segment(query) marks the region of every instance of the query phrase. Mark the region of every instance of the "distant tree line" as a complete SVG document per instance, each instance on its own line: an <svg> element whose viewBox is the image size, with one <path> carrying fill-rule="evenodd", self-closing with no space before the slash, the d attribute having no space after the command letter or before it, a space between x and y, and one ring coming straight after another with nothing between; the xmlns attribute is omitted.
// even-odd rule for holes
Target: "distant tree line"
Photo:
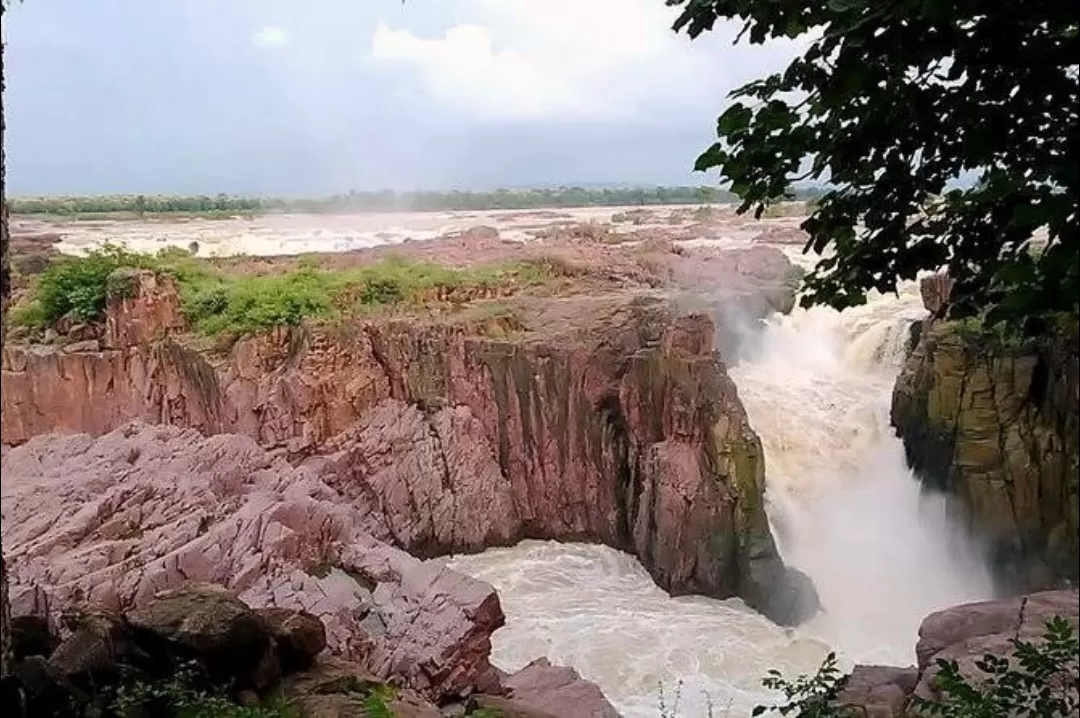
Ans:
<svg viewBox="0 0 1080 718"><path fill-rule="evenodd" d="M723 203L736 201L737 197L726 190L707 186L661 186L653 188L627 187L586 189L581 187L518 190L500 189L492 191L355 191L323 198L301 199L233 196L224 194L188 196L149 195L63 196L9 198L10 213L72 216L122 213L135 215L177 213L208 215L251 214L265 212L340 212L349 211L382 212L388 211L511 210L588 207ZM791 192L794 199L813 199L825 191L817 188L800 188Z"/></svg>

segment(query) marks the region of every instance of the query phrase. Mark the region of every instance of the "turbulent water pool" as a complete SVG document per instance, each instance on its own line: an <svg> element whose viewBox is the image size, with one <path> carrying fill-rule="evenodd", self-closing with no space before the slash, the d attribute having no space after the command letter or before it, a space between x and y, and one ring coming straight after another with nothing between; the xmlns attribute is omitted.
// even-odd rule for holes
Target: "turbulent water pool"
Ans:
<svg viewBox="0 0 1080 718"><path fill-rule="evenodd" d="M494 663L513 670L542 655L573 667L598 684L626 718L657 717L662 699L669 713L678 693L679 716L744 716L757 704L772 698L760 686L761 677L771 667L788 673L813 671L831 648L846 662L911 663L918 626L925 613L958 602L991 596L990 579L972 549L949 527L941 500L923 495L906 467L901 446L888 424L889 399L910 322L923 314L916 291L909 287L900 297L876 298L866 306L840 313L822 307L772 319L751 358L730 369L752 422L765 446L770 518L784 559L812 576L824 609L815 619L795 630L777 627L739 602L670 597L655 586L634 558L603 547L535 542L454 559L453 565L498 587L508 622L495 636Z"/></svg>

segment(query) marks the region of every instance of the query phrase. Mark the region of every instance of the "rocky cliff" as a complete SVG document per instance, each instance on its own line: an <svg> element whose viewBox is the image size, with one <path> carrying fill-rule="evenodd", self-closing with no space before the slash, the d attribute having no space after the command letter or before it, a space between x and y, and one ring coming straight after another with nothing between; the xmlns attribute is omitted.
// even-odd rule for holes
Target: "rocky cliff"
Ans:
<svg viewBox="0 0 1080 718"><path fill-rule="evenodd" d="M342 494L351 484L336 462L318 456L297 467L270 455L248 437L222 434L207 438L192 429L131 423L97 439L84 435L42 435L7 453L3 461L3 541L11 566L11 599L14 615L44 617L57 626L69 611L89 605L100 611L128 611L153 605L167 591L202 582L220 583L253 607L307 612L322 620L330 653L351 661L380 680L392 680L440 703L481 692L537 689L538 684L582 683L561 669L537 663L525 675L505 676L489 663L490 637L505 621L493 587L431 562L421 561L377 538L389 534L384 518L362 499ZM615 715L594 685L583 683L570 688L591 698L584 706L606 706L606 712L568 712L567 716Z"/></svg>
<svg viewBox="0 0 1080 718"><path fill-rule="evenodd" d="M285 328L242 339L226 351L205 350L184 336L175 291L160 278L143 274L132 292L111 302L103 328L72 327L64 344L4 347L3 442L10 445L50 431L104 434L134 419L197 429L204 434L240 433L295 462L319 453L335 466L334 490L381 517L379 537L419 557L474 550L528 538L598 541L637 554L660 585L672 591L741 597L780 622L797 622L815 606L808 582L780 562L763 512L763 452L713 347L714 324L704 315L680 316L666 301L630 293L609 297L533 300L506 316L464 315L455 319L373 318L343 324Z"/></svg>
<svg viewBox="0 0 1080 718"><path fill-rule="evenodd" d="M1080 390L1076 317L1061 324L1052 335L1025 342L1007 341L968 322L926 321L915 334L918 338L897 381L892 402L892 420L904 442L909 464L929 487L947 492L952 512L976 534L986 540L999 577L1010 590L1045 588L1064 578L1076 582L1080 553L1077 540L1080 533ZM947 282L933 277L924 284L924 301L936 316L947 299Z"/></svg>

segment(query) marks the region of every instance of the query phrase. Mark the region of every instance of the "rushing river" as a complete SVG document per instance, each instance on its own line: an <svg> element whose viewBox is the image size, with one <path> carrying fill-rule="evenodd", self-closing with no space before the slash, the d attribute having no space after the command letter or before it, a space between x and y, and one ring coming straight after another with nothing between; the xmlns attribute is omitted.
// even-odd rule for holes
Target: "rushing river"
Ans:
<svg viewBox="0 0 1080 718"><path fill-rule="evenodd" d="M784 559L812 576L824 609L811 622L795 630L781 629L736 601L670 597L655 586L635 559L604 547L532 542L453 560L456 567L498 587L508 621L495 636L494 661L504 669L517 669L540 655L571 666L598 684L626 718L659 717L661 685L669 712L678 690L680 717L710 716L748 716L754 705L772 698L759 685L765 670L775 667L787 673L813 671L831 648L846 662L912 663L918 625L925 614L946 605L991 596L991 583L976 554L947 523L941 499L923 496L905 464L902 447L888 424L889 401L909 323L923 314L916 291L908 289L898 297L875 298L866 306L839 313L822 307L772 319L751 358L730 369L750 417L765 446L770 518Z"/></svg>

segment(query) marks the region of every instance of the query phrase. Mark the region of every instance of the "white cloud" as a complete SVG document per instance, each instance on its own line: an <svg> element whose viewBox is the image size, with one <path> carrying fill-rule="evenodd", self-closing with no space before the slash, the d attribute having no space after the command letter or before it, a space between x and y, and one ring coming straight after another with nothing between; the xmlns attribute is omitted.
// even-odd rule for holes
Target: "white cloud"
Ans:
<svg viewBox="0 0 1080 718"><path fill-rule="evenodd" d="M730 34L723 30L693 42L669 29L678 11L654 0L462 0L457 16L466 20L433 37L422 37L406 29L393 29L380 22L373 37L370 58L375 62L399 63L414 70L429 95L474 116L487 118L626 119L673 113L706 103L715 109L726 90L762 71L761 49L730 48ZM776 60L776 49L764 51ZM790 51L783 50L778 57L788 58Z"/></svg>
<svg viewBox="0 0 1080 718"><path fill-rule="evenodd" d="M273 26L263 26L256 31L251 37L251 41L254 46L261 48L271 48L283 46L288 42L288 35L283 29Z"/></svg>

